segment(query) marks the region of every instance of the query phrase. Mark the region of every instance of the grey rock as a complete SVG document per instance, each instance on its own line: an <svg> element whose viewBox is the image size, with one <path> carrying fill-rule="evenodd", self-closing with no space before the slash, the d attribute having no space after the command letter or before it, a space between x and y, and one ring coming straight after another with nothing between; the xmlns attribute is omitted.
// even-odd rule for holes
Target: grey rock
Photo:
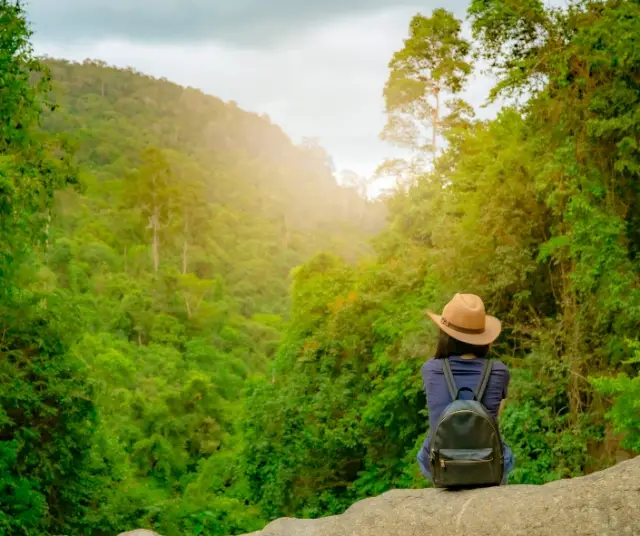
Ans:
<svg viewBox="0 0 640 536"><path fill-rule="evenodd" d="M343 514L315 520L301 520L285 518L274 521L263 530L247 536L573 536L640 535L640 456L605 470L578 478L555 481L541 486L517 485L454 492L434 489L394 490L375 498L366 499L355 504Z"/></svg>

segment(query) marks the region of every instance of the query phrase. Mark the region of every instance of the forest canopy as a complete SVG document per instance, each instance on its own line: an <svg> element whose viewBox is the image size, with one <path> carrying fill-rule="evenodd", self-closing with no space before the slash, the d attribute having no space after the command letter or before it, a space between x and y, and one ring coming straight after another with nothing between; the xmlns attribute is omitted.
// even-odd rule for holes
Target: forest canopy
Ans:
<svg viewBox="0 0 640 536"><path fill-rule="evenodd" d="M640 33L640 5L633 0L573 1L558 9L536 0L472 0L467 15L473 37L464 37L462 22L444 8L412 17L405 40L389 60L388 80L381 92L388 120L380 136L409 150L408 160L387 162L380 168L401 178L393 194L373 201L362 196L365 180L355 176L340 184L329 154L312 139L296 145L269 119L193 89L93 60L80 63L34 56L25 12L17 1L0 0L0 469L0 534L110 535L144 526L165 534L236 534L253 531L279 516L315 517L342 512L353 502L394 488L426 486L414 459L429 424L419 369L432 355L436 335L422 311L439 308L457 291L481 294L489 311L503 320L504 334L491 353L511 367L512 383L501 426L517 460L510 482L536 484L592 472L640 451L639 233L640 181L640 49L633 44ZM461 97L482 62L497 79L490 98L504 104L495 117L481 120Z"/></svg>

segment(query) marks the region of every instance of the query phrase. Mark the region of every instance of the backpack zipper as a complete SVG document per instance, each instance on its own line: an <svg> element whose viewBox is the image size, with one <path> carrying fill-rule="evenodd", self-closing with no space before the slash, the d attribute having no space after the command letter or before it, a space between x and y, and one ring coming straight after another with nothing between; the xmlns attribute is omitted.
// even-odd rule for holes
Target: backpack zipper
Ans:
<svg viewBox="0 0 640 536"><path fill-rule="evenodd" d="M478 414L474 411L470 410L457 410L447 415L440 419L438 423L438 428L442 422L446 419L453 415L460 413L471 413ZM499 433L496 429L492 421L489 418L489 422L498 438L501 439L501 437Z"/></svg>
<svg viewBox="0 0 640 536"><path fill-rule="evenodd" d="M445 470L447 464L452 465L475 464L480 463L488 463L493 462L494 458L492 457L485 460L445 460L442 458L440 458L440 466Z"/></svg>

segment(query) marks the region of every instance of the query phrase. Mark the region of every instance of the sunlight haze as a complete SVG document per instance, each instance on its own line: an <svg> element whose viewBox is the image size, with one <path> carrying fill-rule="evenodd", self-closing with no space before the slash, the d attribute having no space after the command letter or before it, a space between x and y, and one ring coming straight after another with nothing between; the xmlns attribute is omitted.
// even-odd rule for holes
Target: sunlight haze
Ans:
<svg viewBox="0 0 640 536"><path fill-rule="evenodd" d="M384 120L382 92L388 73L388 61L407 35L409 20L417 12L429 13L439 2L393 2L389 1L301 3L281 1L272 3L269 11L250 1L235 3L233 9L224 3L191 2L191 11L185 14L184 3L174 0L154 3L154 9L140 1L135 9L127 2L94 3L69 0L57 2L55 8L46 0L31 0L27 8L32 20L36 53L70 60L99 59L117 67L132 67L144 73L201 89L222 99L235 101L244 109L266 114L297 143L304 137L316 137L332 156L338 172L348 169L368 178L385 158L401 154L397 149L379 139ZM472 84L467 97L477 108L486 96L488 83L481 79ZM453 8L462 17L466 3L454 2ZM380 182L374 190L390 185Z"/></svg>

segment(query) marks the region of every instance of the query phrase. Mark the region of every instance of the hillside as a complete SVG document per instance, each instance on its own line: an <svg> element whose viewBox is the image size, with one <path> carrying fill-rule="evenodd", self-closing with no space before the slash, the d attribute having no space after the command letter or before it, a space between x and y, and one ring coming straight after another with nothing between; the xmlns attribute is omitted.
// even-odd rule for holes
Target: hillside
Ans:
<svg viewBox="0 0 640 536"><path fill-rule="evenodd" d="M287 320L291 269L319 250L330 250L353 260L369 250L367 240L384 221L382 204L361 199L355 190L337 185L328 155L317 144L294 145L279 128L266 119L192 89L89 61L80 64L48 59L46 63L53 79L52 112L43 119L44 130L67 140L81 179L79 188L60 191L52 208L45 253L49 286L68 292L80 315L83 334L73 348L96 387L97 411L104 431L118 430L110 454L123 472L111 491L130 504L118 515L162 524L172 533L197 523L205 508L215 520L241 507L232 491L236 477L219 473L236 452L241 439L236 428L242 416L242 394L245 381L265 372ZM252 513L235 514L240 518L221 524L220 530L257 522ZM205 489L193 492L209 474Z"/></svg>
<svg viewBox="0 0 640 536"><path fill-rule="evenodd" d="M140 166L145 151L151 148L167 153L162 157L171 161L173 179L178 190L185 181L193 199L207 205L206 228L191 228L188 233L201 239L190 244L193 266L210 274L223 274L231 293L251 311L283 313L287 307L281 302L286 295L288 271L312 253L327 248L354 260L367 249L366 240L384 224L384 209L380 203L366 203L353 188L340 188L332 174L332 162L322 148L311 141L296 147L283 132L269 120L191 88L184 88L164 80L157 80L134 71L111 68L100 62L86 61L82 64L47 59L54 83L52 98L57 110L44 119L44 127L51 132L68 134L74 147L75 159L89 187L86 197L102 205L90 207L92 211L101 212L108 206L112 218L118 219L118 208L125 204L127 192L120 191ZM118 237L108 217L93 225L105 225L114 236L108 242L109 247L134 249L137 243ZM179 204L176 193L167 191L174 205Z"/></svg>

